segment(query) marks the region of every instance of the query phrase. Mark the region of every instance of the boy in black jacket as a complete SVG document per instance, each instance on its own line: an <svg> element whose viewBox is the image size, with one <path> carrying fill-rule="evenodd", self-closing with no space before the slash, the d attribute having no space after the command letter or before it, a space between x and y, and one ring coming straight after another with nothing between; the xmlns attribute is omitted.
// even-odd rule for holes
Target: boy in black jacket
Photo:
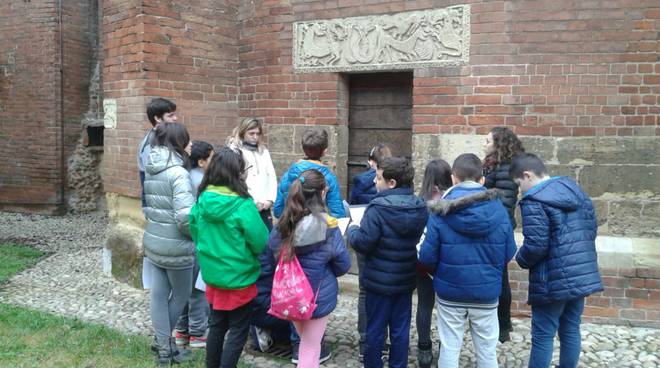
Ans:
<svg viewBox="0 0 660 368"><path fill-rule="evenodd" d="M400 157L391 157L383 160L379 165L376 177L376 188L378 193L371 201L367 208L359 226L351 225L347 231L348 239L352 247L365 258L365 265L360 276L360 282L366 290L366 305L367 321L364 366L378 368L382 367L381 353L385 338L384 333L389 325L391 348L390 346L389 366L393 368L402 368L407 366L412 302L412 293L416 285L417 244L423 232L428 216L426 204L413 193L414 171L410 160Z"/></svg>

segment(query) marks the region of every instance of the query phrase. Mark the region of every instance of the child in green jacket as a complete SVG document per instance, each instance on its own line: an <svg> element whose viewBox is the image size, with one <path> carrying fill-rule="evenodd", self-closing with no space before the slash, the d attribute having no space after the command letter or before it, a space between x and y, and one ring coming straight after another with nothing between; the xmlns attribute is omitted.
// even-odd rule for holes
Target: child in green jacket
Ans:
<svg viewBox="0 0 660 368"><path fill-rule="evenodd" d="M203 280L206 284L206 296L211 308L206 361L207 367L236 366L248 335L251 311L251 301L257 294L256 282L260 273L260 265L257 256L264 250L268 237L268 232L250 195L245 180L246 166L241 154L227 147L223 147L215 153L199 188L200 195L190 214L190 231L197 248L197 255Z"/></svg>

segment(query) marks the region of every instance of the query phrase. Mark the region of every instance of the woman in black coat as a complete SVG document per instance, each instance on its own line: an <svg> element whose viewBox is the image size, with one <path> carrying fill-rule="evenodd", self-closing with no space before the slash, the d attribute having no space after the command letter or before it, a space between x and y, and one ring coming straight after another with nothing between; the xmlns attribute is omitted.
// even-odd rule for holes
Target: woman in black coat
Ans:
<svg viewBox="0 0 660 368"><path fill-rule="evenodd" d="M486 154L484 161L484 167L485 187L498 189L500 199L508 211L512 227L516 228L515 212L518 196L518 187L509 175L509 170L511 159L514 155L525 152L522 143L512 131L505 127L494 127L488 135L484 146ZM508 268L505 266L502 279L502 292L499 300L498 315L500 335L499 339L502 343L510 340L510 332L512 328L510 312L511 304L511 290L508 277Z"/></svg>

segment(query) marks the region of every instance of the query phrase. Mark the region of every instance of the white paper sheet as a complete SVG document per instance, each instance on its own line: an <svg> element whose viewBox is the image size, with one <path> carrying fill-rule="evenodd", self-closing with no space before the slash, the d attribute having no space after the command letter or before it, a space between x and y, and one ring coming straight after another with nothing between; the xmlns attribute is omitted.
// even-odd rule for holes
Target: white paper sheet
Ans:
<svg viewBox="0 0 660 368"><path fill-rule="evenodd" d="M206 285L202 278L202 276L201 272L199 272L195 284L195 288L201 291L205 291L206 289Z"/></svg>
<svg viewBox="0 0 660 368"><path fill-rule="evenodd" d="M359 226L361 222L362 218L367 207L367 205L358 205L354 206L349 206L351 221L351 223Z"/></svg>
<svg viewBox="0 0 660 368"><path fill-rule="evenodd" d="M152 280L152 268L154 267L152 263L145 257L143 259L142 278L143 288L145 289L149 289L151 288Z"/></svg>
<svg viewBox="0 0 660 368"><path fill-rule="evenodd" d="M347 217L343 218L336 219L338 220L338 225L340 229L342 235L345 235L345 233L349 224L351 221L351 219Z"/></svg>

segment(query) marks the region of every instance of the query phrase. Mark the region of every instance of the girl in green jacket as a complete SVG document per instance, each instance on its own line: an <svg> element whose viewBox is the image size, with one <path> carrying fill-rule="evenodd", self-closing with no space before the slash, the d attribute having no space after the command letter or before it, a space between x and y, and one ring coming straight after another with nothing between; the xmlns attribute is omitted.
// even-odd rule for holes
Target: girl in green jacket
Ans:
<svg viewBox="0 0 660 368"><path fill-rule="evenodd" d="M245 180L245 174L248 169L240 153L227 147L222 147L212 157L199 189L200 195L190 214L190 231L197 248L197 255L203 280L206 284L206 296L211 308L206 360L207 367L235 367L248 336L251 311L251 301L257 294L256 282L260 273L259 254L264 250L268 237L268 232L250 195Z"/></svg>

